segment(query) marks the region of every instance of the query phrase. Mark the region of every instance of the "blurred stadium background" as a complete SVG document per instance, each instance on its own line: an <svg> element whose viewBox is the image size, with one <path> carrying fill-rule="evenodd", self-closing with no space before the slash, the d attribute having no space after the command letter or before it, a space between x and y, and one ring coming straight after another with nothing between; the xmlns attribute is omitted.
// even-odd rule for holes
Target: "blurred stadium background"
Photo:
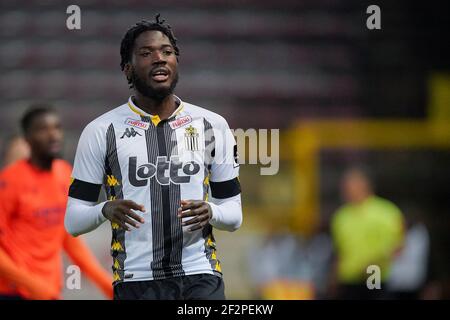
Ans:
<svg viewBox="0 0 450 320"><path fill-rule="evenodd" d="M98 115L123 103L129 94L126 81L120 70L119 44L126 30L139 19L152 19L159 12L173 27L181 48L180 77L177 93L182 99L210 108L226 117L232 128L280 128L280 172L273 176L259 176L260 165L241 165L241 181L243 189L244 225L234 234L217 232L218 252L222 261L228 298L242 299L259 297L256 293L265 269L275 268L274 260L285 267L289 279L299 280L304 296L292 295L297 298L328 297L327 279L332 251L328 234L330 217L342 203L339 197L339 180L345 168L352 163L364 164L374 175L377 193L396 203L407 217L411 215L425 223L430 236L430 250L425 297L450 298L450 193L450 53L447 47L449 26L448 3L428 1L420 5L410 1L305 0L209 0L123 1L79 0L74 2L56 1L21 1L1 0L0 5L0 95L2 99L0 125L2 151L8 138L18 131L18 121L24 110L33 102L50 102L61 112L66 132L65 159L72 161L79 136L83 127ZM105 225L84 237L106 268L110 269L110 228ZM381 6L382 30L370 31L366 28L366 8L370 3ZM83 279L82 289L63 292L66 299L102 299L100 293ZM81 7L81 30L69 31L66 27L66 7L74 3ZM276 234L283 239L282 251L265 260L260 255ZM289 297L286 285L282 297Z"/></svg>

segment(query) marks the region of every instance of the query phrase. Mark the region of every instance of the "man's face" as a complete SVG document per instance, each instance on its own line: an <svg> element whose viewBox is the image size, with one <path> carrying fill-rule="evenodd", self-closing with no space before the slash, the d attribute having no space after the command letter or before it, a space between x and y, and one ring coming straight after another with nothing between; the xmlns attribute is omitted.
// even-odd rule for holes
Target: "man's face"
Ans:
<svg viewBox="0 0 450 320"><path fill-rule="evenodd" d="M60 157L62 152L63 132L59 116L53 113L46 113L37 117L32 121L31 125L26 134L26 139L30 146L32 151L32 154L40 158L48 160Z"/></svg>
<svg viewBox="0 0 450 320"><path fill-rule="evenodd" d="M170 42L169 38L160 31L147 31L142 33L136 38L132 54L132 61L126 66L125 71L127 78L131 78L135 89L145 96L157 100L161 100L172 93L178 81L178 64L174 49Z"/></svg>
<svg viewBox="0 0 450 320"><path fill-rule="evenodd" d="M351 203L359 203L365 200L371 193L371 189L370 184L367 177L362 173L356 170L354 170L347 173L342 180L341 185L341 191L344 201Z"/></svg>

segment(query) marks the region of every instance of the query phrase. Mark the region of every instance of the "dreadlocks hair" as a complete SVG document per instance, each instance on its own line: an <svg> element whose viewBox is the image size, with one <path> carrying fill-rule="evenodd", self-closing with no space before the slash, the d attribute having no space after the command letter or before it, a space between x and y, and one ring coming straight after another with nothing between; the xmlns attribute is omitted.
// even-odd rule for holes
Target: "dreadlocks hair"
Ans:
<svg viewBox="0 0 450 320"><path fill-rule="evenodd" d="M177 57L179 56L179 49L177 46L177 39L174 34L169 24L165 24L165 19L160 19L160 14L156 14L154 22L150 22L145 20L137 23L128 30L123 38L121 42L120 52L121 56L121 61L120 66L122 71L124 70L126 63L131 61L132 52L135 40L141 33L148 31L159 31L168 37ZM131 79L128 79L128 82L131 86Z"/></svg>

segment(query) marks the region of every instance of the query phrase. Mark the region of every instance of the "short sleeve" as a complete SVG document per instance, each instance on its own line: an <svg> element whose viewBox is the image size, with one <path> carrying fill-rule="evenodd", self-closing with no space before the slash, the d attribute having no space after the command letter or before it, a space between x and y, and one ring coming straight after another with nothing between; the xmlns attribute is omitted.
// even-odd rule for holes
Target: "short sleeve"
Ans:
<svg viewBox="0 0 450 320"><path fill-rule="evenodd" d="M240 194L241 190L239 179L239 164L236 140L226 121L223 119L213 127L214 129L215 144L214 155L210 171L210 184L212 197L219 199L229 198Z"/></svg>
<svg viewBox="0 0 450 320"><path fill-rule="evenodd" d="M330 229L331 236L333 239L335 247L339 247L340 241L340 222L342 214L342 208L340 208L333 214L331 218Z"/></svg>
<svg viewBox="0 0 450 320"><path fill-rule="evenodd" d="M104 169L106 146L105 134L102 134L102 130L95 125L95 123L90 123L83 131L80 137L77 148L72 174L72 180L69 192L69 196L80 200L95 202L98 198L103 181L104 175Z"/></svg>

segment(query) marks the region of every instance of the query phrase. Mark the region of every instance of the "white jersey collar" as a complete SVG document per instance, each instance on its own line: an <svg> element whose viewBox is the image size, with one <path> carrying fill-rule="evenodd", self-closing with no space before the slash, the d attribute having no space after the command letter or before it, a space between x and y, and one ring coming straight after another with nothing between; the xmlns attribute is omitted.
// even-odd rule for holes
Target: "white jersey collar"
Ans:
<svg viewBox="0 0 450 320"><path fill-rule="evenodd" d="M134 104L132 97L131 95L128 100L128 107L135 113L141 116L153 118L159 118L159 116L157 115L152 115L146 112ZM169 119L179 114L182 110L184 106L183 102L178 96L174 95L175 98L179 105L175 111L167 118Z"/></svg>

